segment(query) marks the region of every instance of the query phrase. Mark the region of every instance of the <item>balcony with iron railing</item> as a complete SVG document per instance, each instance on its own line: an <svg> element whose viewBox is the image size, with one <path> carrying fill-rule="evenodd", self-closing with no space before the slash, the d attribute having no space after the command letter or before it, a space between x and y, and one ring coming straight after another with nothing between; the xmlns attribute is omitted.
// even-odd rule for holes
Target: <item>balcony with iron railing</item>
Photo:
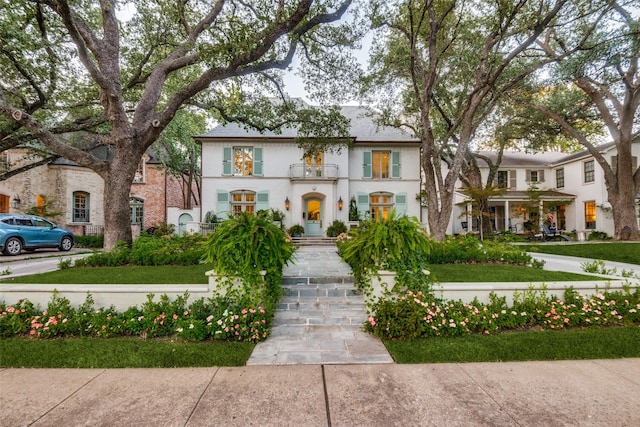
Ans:
<svg viewBox="0 0 640 427"><path fill-rule="evenodd" d="M339 169L337 164L310 165L302 163L297 164L291 164L289 170L289 176L291 180L325 180L334 181L338 179L339 175Z"/></svg>

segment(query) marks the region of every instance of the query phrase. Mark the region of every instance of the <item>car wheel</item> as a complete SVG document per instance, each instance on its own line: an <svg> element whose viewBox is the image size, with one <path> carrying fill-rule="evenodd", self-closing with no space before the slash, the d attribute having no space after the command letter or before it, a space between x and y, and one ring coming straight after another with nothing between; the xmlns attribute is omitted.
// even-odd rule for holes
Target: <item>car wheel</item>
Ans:
<svg viewBox="0 0 640 427"><path fill-rule="evenodd" d="M63 236L60 243L59 249L62 251L68 251L72 248L73 244L73 241L71 237L67 236Z"/></svg>
<svg viewBox="0 0 640 427"><path fill-rule="evenodd" d="M5 244L4 253L6 255L14 256L20 254L22 250L22 244L21 240L15 237L10 237L10 238L6 240Z"/></svg>

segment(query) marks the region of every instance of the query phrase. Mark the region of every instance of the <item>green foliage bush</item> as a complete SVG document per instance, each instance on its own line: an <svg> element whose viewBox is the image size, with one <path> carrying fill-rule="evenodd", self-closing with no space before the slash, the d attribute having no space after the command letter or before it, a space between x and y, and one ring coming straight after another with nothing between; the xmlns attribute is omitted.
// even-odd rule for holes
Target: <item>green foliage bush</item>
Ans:
<svg viewBox="0 0 640 427"><path fill-rule="evenodd" d="M565 293L564 301L550 296L544 290L540 291L529 290L514 296L513 306L509 307L505 299L492 294L488 304L481 304L476 301L469 303L458 301L440 301L433 294L408 292L396 300L380 300L374 307L375 315L371 315L365 325L365 330L386 339L411 339L435 336L456 336L472 334L488 334L525 328L550 329L561 329L577 327L610 326L636 324L640 324L640 287L633 290L601 292L590 296L582 295L569 288Z"/></svg>
<svg viewBox="0 0 640 427"><path fill-rule="evenodd" d="M533 259L524 250L505 242L490 240L481 241L473 235L467 234L468 235L448 236L441 242L432 242L431 252L427 255L428 263L435 264L501 262L520 265L533 265Z"/></svg>
<svg viewBox="0 0 640 427"><path fill-rule="evenodd" d="M385 220L377 221L372 219L361 222L358 228L351 230L347 238L338 240L338 251L344 261L351 266L356 282L361 285L368 283L371 274L375 274L379 269L400 272L408 271L420 273L425 269L432 243L417 219L404 216L397 216L393 210Z"/></svg>
<svg viewBox="0 0 640 427"><path fill-rule="evenodd" d="M123 243L118 244L110 251L102 253L97 252L86 258L76 260L74 265L78 267L116 266L133 265L151 266L156 265L195 265L200 263L204 257L205 251L203 246L204 238L198 235L186 235L180 236L175 235L162 237L142 235L135 240L130 249Z"/></svg>
<svg viewBox="0 0 640 427"><path fill-rule="evenodd" d="M244 283L248 294L255 294L258 287L262 286L263 281L260 271L266 271L265 281L266 285L263 303L268 305L269 309L276 304L281 294L282 267L290 261L295 248L286 233L279 227L272 222L270 215L253 215L242 213L226 220L219 225L215 232L209 235L205 245L205 255L207 263L212 263L216 273L226 278L239 277Z"/></svg>
<svg viewBox="0 0 640 427"><path fill-rule="evenodd" d="M103 248L104 244L104 235L99 235L95 236L91 235L76 235L75 238L75 246L81 248L94 248L98 249Z"/></svg>

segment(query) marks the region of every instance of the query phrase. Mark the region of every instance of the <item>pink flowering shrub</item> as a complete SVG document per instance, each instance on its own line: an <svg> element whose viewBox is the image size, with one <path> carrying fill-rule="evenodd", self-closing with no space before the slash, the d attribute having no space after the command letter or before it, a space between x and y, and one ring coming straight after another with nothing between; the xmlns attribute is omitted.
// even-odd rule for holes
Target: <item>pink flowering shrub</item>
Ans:
<svg viewBox="0 0 640 427"><path fill-rule="evenodd" d="M209 339L258 342L269 336L272 313L261 307L254 307L247 305L247 301L235 301L222 298L200 299L188 304L188 293L173 300L163 294L157 301L152 294L140 308L134 306L123 312L118 312L112 307L94 309L92 296L88 295L85 303L76 308L72 307L68 300L54 293L46 309L42 310L23 298L13 305L0 304L0 337L25 336L44 339L57 337L88 336L98 337L137 336L142 338L169 337L175 336L183 339L197 341Z"/></svg>
<svg viewBox="0 0 640 427"><path fill-rule="evenodd" d="M514 296L514 305L508 308L505 299L492 295L489 304L481 304L476 301L471 303L464 303L460 301L440 301L430 294L408 292L396 300L383 300L377 303L374 308L375 313L364 324L365 330L386 339L410 339L434 336L455 336L471 334L489 334L503 331L527 328L552 329L561 329L573 327L614 326L640 323L640 290L621 292L603 292L590 296L582 295L570 289L565 292L564 301L547 296L544 291L530 291Z"/></svg>

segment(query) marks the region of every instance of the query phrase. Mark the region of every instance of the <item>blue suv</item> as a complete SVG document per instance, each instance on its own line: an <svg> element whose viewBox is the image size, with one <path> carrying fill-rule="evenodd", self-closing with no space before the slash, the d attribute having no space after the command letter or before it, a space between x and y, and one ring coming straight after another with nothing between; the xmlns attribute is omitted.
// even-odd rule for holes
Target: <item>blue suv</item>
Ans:
<svg viewBox="0 0 640 427"><path fill-rule="evenodd" d="M43 218L37 216L17 214L0 214L0 250L6 255L16 255L20 254L22 250L31 251L41 248L57 248L62 251L68 251L73 247L75 240L74 234L69 230L62 228L58 228L57 225Z"/></svg>

